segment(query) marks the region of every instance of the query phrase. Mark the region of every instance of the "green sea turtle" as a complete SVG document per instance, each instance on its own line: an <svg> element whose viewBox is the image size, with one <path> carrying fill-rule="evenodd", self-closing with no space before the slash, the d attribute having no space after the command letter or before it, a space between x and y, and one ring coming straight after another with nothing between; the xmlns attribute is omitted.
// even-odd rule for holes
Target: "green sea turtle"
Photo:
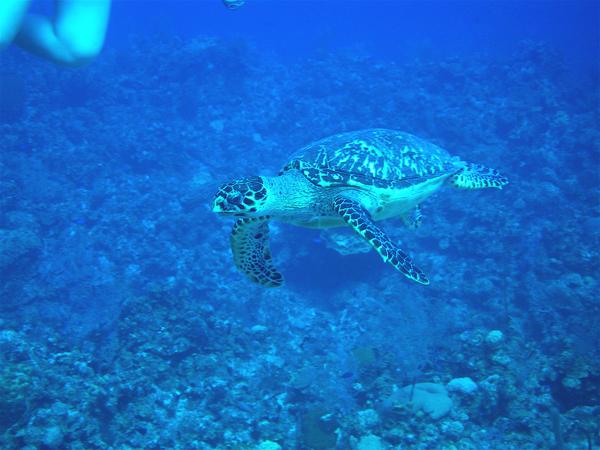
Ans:
<svg viewBox="0 0 600 450"><path fill-rule="evenodd" d="M319 228L349 226L372 246L384 260L410 279L422 284L430 284L427 277L375 222L393 217L401 217L406 225L417 226L420 220L419 204L442 186L447 185L462 189L501 188L509 182L495 170L464 162L435 145L408 133L385 129L368 129L334 135L308 145L294 154L277 177L254 176L229 182L221 186L214 199L213 211L219 214L238 217L231 234L231 244L235 265L253 281L268 287L277 287L283 285L283 277L272 264L269 243L269 221L274 219L304 227Z"/></svg>

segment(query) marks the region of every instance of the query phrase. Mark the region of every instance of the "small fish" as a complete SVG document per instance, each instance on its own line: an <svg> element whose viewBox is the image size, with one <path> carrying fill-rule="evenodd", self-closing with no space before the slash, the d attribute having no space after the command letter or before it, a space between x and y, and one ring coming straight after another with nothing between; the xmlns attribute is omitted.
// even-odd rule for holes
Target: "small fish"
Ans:
<svg viewBox="0 0 600 450"><path fill-rule="evenodd" d="M239 8L244 5L245 1L246 0L223 0L225 7L231 10L234 10Z"/></svg>
<svg viewBox="0 0 600 450"><path fill-rule="evenodd" d="M344 379L348 379L354 377L354 373L350 371L348 371L341 374L341 377Z"/></svg>

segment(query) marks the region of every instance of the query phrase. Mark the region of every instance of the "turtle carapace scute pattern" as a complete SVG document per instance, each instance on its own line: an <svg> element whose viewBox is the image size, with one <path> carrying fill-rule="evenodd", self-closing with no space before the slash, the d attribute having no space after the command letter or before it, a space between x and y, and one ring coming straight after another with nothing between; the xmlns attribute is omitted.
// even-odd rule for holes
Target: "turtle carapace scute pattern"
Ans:
<svg viewBox="0 0 600 450"><path fill-rule="evenodd" d="M408 133L386 129L369 129L334 135L305 146L292 155L277 177L255 176L232 181L221 186L213 201L213 211L221 215L238 217L230 237L235 266L253 281L267 287L277 287L283 285L283 278L272 263L268 240L270 220L277 220L304 227L319 228L349 226L375 249L382 259L408 278L420 284L429 284L428 276L412 262L410 257L393 242L376 222L397 216L411 228L418 226L421 219L419 206L426 198L445 185L460 189L503 188L509 181L497 171L480 165L464 162L437 145Z"/></svg>

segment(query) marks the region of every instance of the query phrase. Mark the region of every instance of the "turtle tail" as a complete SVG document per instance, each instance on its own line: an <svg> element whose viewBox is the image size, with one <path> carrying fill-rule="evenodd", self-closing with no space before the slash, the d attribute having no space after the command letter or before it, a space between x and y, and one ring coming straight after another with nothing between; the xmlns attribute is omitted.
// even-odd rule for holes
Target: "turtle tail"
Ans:
<svg viewBox="0 0 600 450"><path fill-rule="evenodd" d="M449 179L449 183L456 188L465 189L497 188L499 189L508 184L508 179L494 169L488 168L480 165L469 163L467 163L462 167L453 175Z"/></svg>

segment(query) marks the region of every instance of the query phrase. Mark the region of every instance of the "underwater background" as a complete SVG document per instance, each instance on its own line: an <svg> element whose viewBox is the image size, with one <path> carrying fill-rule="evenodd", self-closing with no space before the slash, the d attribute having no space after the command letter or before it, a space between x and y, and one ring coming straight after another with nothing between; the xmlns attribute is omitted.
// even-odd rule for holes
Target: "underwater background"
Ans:
<svg viewBox="0 0 600 450"><path fill-rule="evenodd" d="M104 52L83 68L61 68L11 47L0 54L0 445L1 449L460 449L600 449L600 168L598 2L510 2L248 1L238 10L227 10L219 0L197 2L114 2ZM276 175L294 151L313 141L340 132L376 127L404 130L435 143L463 159L498 169L511 183L502 190L440 190L423 204L423 225L410 231L397 218L380 223L432 280L429 287L410 282L341 229L309 230L272 222L271 237L274 260L287 279L284 288L265 290L235 270L228 243L232 222L211 213L212 198L221 183L247 175ZM49 1L33 7L51 12Z"/></svg>

